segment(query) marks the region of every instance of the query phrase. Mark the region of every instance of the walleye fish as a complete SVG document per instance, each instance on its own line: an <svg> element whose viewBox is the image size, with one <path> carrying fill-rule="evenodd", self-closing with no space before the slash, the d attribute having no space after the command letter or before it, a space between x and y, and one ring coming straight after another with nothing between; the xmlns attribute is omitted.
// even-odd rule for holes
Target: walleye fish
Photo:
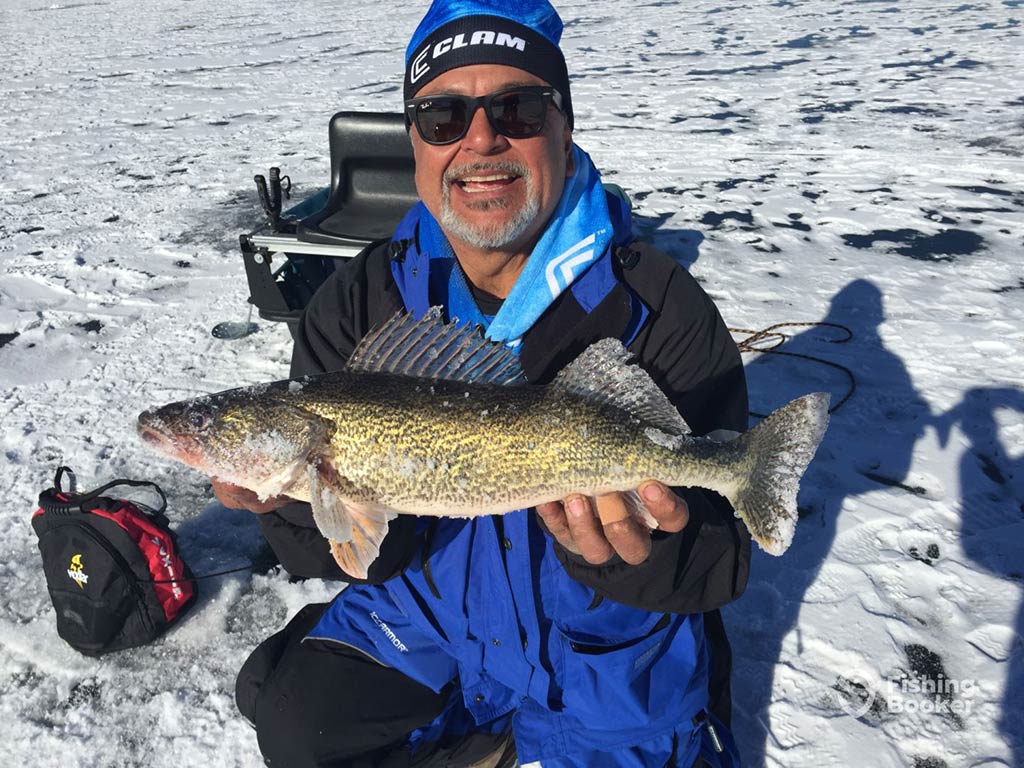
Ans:
<svg viewBox="0 0 1024 768"><path fill-rule="evenodd" d="M777 410L748 432L725 442L692 436L683 419L643 368L628 363L630 355L618 340L604 339L590 346L548 386L527 384L514 354L502 344L485 340L479 327L445 324L437 307L420 320L401 313L366 336L342 371L236 389L144 411L137 420L140 437L159 452L266 498L282 494L311 503L315 521L343 570L364 579L396 514L460 517L500 514L581 493L591 495L633 490L652 477L672 486L698 486L725 495L764 551L780 556L790 545L797 519L796 498L799 482L825 432L829 396L821 393L804 396Z"/></svg>

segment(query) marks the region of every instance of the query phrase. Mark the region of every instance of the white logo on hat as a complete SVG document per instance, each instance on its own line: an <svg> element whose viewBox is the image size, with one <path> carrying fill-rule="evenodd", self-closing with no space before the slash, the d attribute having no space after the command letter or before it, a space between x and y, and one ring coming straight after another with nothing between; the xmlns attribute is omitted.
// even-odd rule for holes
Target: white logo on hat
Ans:
<svg viewBox="0 0 1024 768"><path fill-rule="evenodd" d="M458 34L453 37L444 38L434 46L432 58L436 59L453 50L470 46L483 45L492 45L513 48L525 53L526 41L522 38L513 36L504 32L497 33L487 30L478 30L470 35L468 42L465 33Z"/></svg>
<svg viewBox="0 0 1024 768"><path fill-rule="evenodd" d="M448 37L427 46L413 59L410 69L410 85L416 84L430 69L427 59L429 53L431 59L437 59L454 50L471 46L484 45L512 48L525 53L527 43L525 39L502 32L496 32L488 30L479 30L470 34L468 41L465 33L460 33L452 37Z"/></svg>
<svg viewBox="0 0 1024 768"><path fill-rule="evenodd" d="M422 76L428 72L430 68L425 59L430 50L429 44L413 61L411 69L410 83L415 84Z"/></svg>

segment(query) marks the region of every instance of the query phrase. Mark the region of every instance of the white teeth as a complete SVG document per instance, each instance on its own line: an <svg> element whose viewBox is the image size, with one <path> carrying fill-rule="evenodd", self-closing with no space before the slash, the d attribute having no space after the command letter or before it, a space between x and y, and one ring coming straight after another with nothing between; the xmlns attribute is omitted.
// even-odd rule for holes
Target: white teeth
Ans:
<svg viewBox="0 0 1024 768"><path fill-rule="evenodd" d="M515 177L510 175L500 174L498 175L465 177L459 180L463 183L482 183L505 180L509 180Z"/></svg>

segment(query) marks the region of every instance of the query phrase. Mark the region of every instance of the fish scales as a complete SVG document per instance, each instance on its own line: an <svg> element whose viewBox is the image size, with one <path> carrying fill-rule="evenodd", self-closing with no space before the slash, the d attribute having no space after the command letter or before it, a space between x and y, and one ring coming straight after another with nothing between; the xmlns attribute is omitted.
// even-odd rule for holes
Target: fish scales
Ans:
<svg viewBox="0 0 1024 768"><path fill-rule="evenodd" d="M337 465L354 484L377 490L379 499L400 512L470 516L497 509L508 512L509 504L527 506L559 498L571 492L596 493L632 488L651 476L663 476L679 463L677 454L660 447L644 435L644 424L620 410L550 387L515 387L413 379L388 374L354 373L335 375L318 385L304 387L295 397L298 405L332 422L330 450ZM730 476L712 452L694 451L704 469L693 472L695 479Z"/></svg>

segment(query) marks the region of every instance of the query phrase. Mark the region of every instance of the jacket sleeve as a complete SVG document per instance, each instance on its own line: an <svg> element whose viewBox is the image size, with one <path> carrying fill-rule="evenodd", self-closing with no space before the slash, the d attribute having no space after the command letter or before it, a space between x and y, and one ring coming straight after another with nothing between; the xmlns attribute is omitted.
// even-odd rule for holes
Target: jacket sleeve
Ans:
<svg viewBox="0 0 1024 768"><path fill-rule="evenodd" d="M343 367L359 342L369 329L402 307L400 301L386 288L389 284L389 267L381 244L373 244L348 262L341 265L313 296L303 313L294 332L294 344L290 374L292 378L338 370ZM402 572L408 564L416 548L415 517L402 515L391 521L378 558L369 566L367 579L359 579L343 571L329 554L326 542L316 529L309 504L298 503L261 521L261 528L287 570L295 574L339 578L352 583L381 583Z"/></svg>
<svg viewBox="0 0 1024 768"><path fill-rule="evenodd" d="M713 302L687 272L677 265L665 268L662 254L644 251L638 265L648 264L649 274L643 278L626 275L631 287L636 287L651 312L651 319L631 347L642 365L669 397L697 436L719 428L743 432L747 424L747 391L739 352ZM652 532L652 551L646 562L632 567L616 555L607 563L596 567L555 543L556 553L569 574L605 598L656 612L693 613L712 611L739 597L747 584L750 558L750 535L725 499L710 491L693 488L673 489L688 503L690 519L685 529L677 533Z"/></svg>

